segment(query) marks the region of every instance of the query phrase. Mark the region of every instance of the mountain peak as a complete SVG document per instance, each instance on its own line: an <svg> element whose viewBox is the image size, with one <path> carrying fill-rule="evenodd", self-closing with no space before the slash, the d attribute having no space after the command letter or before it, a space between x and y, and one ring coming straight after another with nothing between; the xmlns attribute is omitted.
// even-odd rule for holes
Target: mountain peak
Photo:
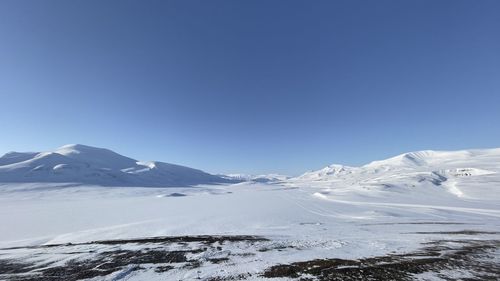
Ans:
<svg viewBox="0 0 500 281"><path fill-rule="evenodd" d="M69 144L61 147L53 151L54 152L76 160L81 161L87 163L91 165L98 166L105 168L116 169L123 169L128 168L136 164L137 160L121 155L115 152L108 149L95 147L79 144Z"/></svg>
<svg viewBox="0 0 500 281"><path fill-rule="evenodd" d="M75 153L82 153L97 152L108 151L112 152L111 150L103 148L96 147L80 144L67 144L60 147L53 151L59 153L64 154L65 152L70 153L70 152Z"/></svg>

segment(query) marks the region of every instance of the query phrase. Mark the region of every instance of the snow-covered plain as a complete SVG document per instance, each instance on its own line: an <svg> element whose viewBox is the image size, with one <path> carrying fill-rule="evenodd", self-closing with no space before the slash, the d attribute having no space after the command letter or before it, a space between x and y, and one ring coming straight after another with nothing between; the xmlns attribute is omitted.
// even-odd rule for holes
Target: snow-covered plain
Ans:
<svg viewBox="0 0 500 281"><path fill-rule="evenodd" d="M104 186L76 183L20 182L0 184L0 259L31 261L35 264L53 263L47 267L64 264L70 259L86 260L100 253L115 250L133 250L160 247L176 250L200 247L199 243L142 244L130 243L115 245L85 243L96 241L139 238L208 235L249 235L266 238L258 241L221 242L215 247L189 253L189 258L199 261L194 267L182 262L172 264L173 268L164 271L158 270L158 264L141 264L141 268L122 267L111 274L95 277L91 280L189 280L198 278L209 280L269 280L264 272L274 265L319 259L355 259L413 252L434 241L452 240L500 241L500 149L447 152L426 151L403 154L386 160L376 161L361 167L334 165L293 178L276 178L266 183L250 181L235 184L201 185L190 187L136 187ZM470 270L446 272L425 272L411 275L422 280L439 279L439 274L465 276L478 273ZM22 155L18 160L29 161L35 155ZM37 246L60 244L67 246L43 248ZM2 274L0 279L8 280L15 275ZM498 247L492 260L498 265ZM5 162L0 170L13 165Z"/></svg>

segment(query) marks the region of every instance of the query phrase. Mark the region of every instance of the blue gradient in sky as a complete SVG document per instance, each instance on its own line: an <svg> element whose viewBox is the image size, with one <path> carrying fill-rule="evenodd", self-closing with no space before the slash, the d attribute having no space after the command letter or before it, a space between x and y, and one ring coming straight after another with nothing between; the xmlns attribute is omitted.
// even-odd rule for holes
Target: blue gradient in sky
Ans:
<svg viewBox="0 0 500 281"><path fill-rule="evenodd" d="M296 174L332 163L356 165L412 150L499 147L500 140L500 1L223 1L4 1L0 2L0 153L12 150L47 150L68 143L78 143L109 148L128 156L143 160L159 160L187 165L213 172L276 172Z"/></svg>

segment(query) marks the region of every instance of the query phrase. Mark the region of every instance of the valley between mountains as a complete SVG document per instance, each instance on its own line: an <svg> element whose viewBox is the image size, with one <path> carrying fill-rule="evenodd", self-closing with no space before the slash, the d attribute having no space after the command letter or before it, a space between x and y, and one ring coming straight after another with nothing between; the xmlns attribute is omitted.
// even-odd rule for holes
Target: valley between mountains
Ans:
<svg viewBox="0 0 500 281"><path fill-rule="evenodd" d="M333 165L295 177L276 175L213 175L199 170L168 163L135 160L105 149L81 145L68 145L48 152L11 152L0 158L0 280L379 280L498 280L500 271L500 149L411 152L357 167Z"/></svg>

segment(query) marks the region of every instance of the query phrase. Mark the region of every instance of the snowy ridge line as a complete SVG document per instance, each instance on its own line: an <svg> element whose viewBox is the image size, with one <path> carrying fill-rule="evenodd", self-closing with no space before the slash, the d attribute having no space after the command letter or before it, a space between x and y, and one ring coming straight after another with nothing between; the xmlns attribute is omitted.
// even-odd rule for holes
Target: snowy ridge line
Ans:
<svg viewBox="0 0 500 281"><path fill-rule="evenodd" d="M451 151L435 151L429 150L406 153L383 160L374 161L359 167L353 167L335 164L316 171L311 171L293 178L278 174L256 175L235 174L223 175L213 175L196 169L168 163L153 161L139 161L119 154L107 149L76 144L63 146L52 151L42 152L10 152L0 158L0 183L70 183L86 185L111 186L162 187L185 187L206 184L227 184L245 182L265 183L289 186L299 186L303 184L320 185L325 187L338 188L353 192L370 192L374 193L390 189L403 192L420 187L440 186L449 193L459 197L474 198L475 195L462 188L461 184L469 178L486 179L496 183L500 169L500 148Z"/></svg>
<svg viewBox="0 0 500 281"><path fill-rule="evenodd" d="M422 198L432 195L445 197L452 196L466 199L495 200L498 196L490 193L491 189L483 183L487 182L493 185L500 184L500 148L493 149L480 149L453 151L434 151L430 150L406 153L383 160L374 161L362 166L354 167L334 164L318 170L307 172L297 177L289 179L284 182L285 186L296 187L305 185L324 188L322 194L326 197L333 198L343 194L355 194L367 196L378 196L386 192L393 192L412 195Z"/></svg>
<svg viewBox="0 0 500 281"><path fill-rule="evenodd" d="M319 170L309 171L299 176L291 179L312 179L339 178L350 175L364 175L383 174L381 173L397 170L430 170L438 172L453 172L466 174L469 169L474 173L478 173L485 174L498 172L500 168L500 148L495 148L491 149L477 149L453 151L436 151L430 150L411 152L402 154L383 160L373 161L365 165L358 167L354 167L337 164L333 164ZM491 171L468 167L467 164L492 167L496 168L496 171Z"/></svg>
<svg viewBox="0 0 500 281"><path fill-rule="evenodd" d="M71 183L88 184L106 186L132 186L155 187L188 186L203 184L211 184L234 183L239 181L211 174L192 168L168 163L152 161L140 161L121 155L110 150L77 144L63 146L52 151L42 152L10 152L0 158L0 183L28 183L32 182Z"/></svg>

